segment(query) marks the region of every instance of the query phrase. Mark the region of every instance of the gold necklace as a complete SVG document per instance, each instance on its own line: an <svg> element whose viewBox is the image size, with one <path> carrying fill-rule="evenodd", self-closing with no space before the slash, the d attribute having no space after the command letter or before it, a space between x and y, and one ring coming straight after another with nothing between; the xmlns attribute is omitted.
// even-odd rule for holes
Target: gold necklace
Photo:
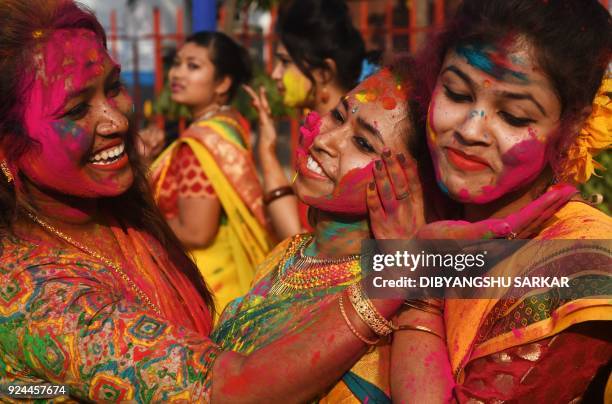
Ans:
<svg viewBox="0 0 612 404"><path fill-rule="evenodd" d="M315 288L337 286L355 279L361 273L360 260L360 255L358 254L333 259L327 258L319 258L311 256L306 256L304 252L313 237L309 236L300 236L291 242L279 264L273 285L271 286L270 293L276 295L281 295L290 292Z"/></svg>
<svg viewBox="0 0 612 404"><path fill-rule="evenodd" d="M43 228L74 247L101 261L113 270L120 278L124 280L146 305L157 314L161 316L162 314L160 309L151 300L121 268L120 265L92 250L86 246L78 242L71 237L41 219L32 212L28 210L25 210L30 219Z"/></svg>

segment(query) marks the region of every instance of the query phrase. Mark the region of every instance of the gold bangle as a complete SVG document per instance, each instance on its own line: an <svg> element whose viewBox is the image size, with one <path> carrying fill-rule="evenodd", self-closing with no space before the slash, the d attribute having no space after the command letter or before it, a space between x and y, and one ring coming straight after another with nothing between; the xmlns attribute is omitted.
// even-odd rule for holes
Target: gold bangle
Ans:
<svg viewBox="0 0 612 404"><path fill-rule="evenodd" d="M365 343L369 345L374 345L378 343L379 339L375 340L371 340L367 338L360 333L355 328L351 323L345 311L343 303L343 298L342 293L339 298L339 303L340 311L347 325L353 334L360 340Z"/></svg>
<svg viewBox="0 0 612 404"><path fill-rule="evenodd" d="M347 289L347 293L350 301L361 320L379 336L386 336L392 333L397 327L385 318L374 308L369 299L365 294L360 284L352 284Z"/></svg>
<svg viewBox="0 0 612 404"><path fill-rule="evenodd" d="M397 331L408 331L406 330L414 331L418 331L428 333L436 336L443 340L444 340L444 338L436 332L429 328L424 326L418 325L399 325Z"/></svg>
<svg viewBox="0 0 612 404"><path fill-rule="evenodd" d="M403 304L414 309L438 315L443 315L442 304L438 305L434 304L424 300L414 299L405 300Z"/></svg>

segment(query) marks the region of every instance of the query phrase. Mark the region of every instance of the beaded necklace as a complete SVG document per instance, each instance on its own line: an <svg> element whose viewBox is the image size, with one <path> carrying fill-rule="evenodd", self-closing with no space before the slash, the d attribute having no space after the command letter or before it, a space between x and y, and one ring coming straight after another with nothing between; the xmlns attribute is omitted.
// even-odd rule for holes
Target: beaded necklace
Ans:
<svg viewBox="0 0 612 404"><path fill-rule="evenodd" d="M295 237L291 242L279 264L275 278L270 290L271 295L281 295L292 292L309 289L336 286L353 280L361 273L360 254L337 258L319 258L305 255L304 251L313 239L312 235Z"/></svg>

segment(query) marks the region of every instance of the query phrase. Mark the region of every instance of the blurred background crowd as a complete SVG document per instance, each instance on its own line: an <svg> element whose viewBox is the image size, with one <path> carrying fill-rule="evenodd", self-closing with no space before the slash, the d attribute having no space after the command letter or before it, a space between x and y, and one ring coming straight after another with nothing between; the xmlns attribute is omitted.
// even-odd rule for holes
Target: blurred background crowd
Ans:
<svg viewBox="0 0 612 404"><path fill-rule="evenodd" d="M266 88L272 112L279 133L277 151L281 163L289 173L300 122L306 112L285 106L270 75L275 65L275 50L278 43L278 36L274 29L281 0L80 0L94 11L108 34L110 52L122 66L122 78L134 99L137 124L142 128L154 126L164 129L167 145L189 124L189 111L172 101L167 78L178 45L191 33L204 30L225 32L248 50L253 62L254 77L251 84L255 89L262 85ZM347 0L354 26L360 31L368 50L379 53L383 62L399 56L414 54L434 30L452 14L459 0ZM608 214L612 213L612 151L600 153L597 159L607 169L592 177L583 187L584 194L602 194L605 201L598 207ZM240 90L234 100L234 106L250 121L256 123L257 113L245 91ZM601 2L611 10L612 2L604 0ZM257 124L250 126L256 133Z"/></svg>

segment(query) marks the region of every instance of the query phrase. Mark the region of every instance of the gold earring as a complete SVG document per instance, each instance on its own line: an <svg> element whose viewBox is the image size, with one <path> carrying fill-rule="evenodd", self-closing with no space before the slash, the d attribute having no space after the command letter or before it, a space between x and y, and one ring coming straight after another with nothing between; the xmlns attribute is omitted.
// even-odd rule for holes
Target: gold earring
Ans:
<svg viewBox="0 0 612 404"><path fill-rule="evenodd" d="M291 184L293 185L297 179L298 175L298 172L296 171L292 179Z"/></svg>
<svg viewBox="0 0 612 404"><path fill-rule="evenodd" d="M2 162L0 162L0 168L5 176L7 180L8 184L9 183L14 181L14 178L7 164L6 160L2 160Z"/></svg>

